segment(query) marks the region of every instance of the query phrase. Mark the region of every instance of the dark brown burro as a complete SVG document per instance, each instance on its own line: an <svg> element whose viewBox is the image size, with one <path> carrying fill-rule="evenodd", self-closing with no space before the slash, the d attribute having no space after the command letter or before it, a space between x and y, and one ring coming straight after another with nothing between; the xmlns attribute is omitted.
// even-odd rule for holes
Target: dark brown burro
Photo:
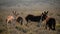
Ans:
<svg viewBox="0 0 60 34"><path fill-rule="evenodd" d="M45 28L46 26L46 30L48 26L49 30L52 29L50 30L55 30L56 22L55 18L49 17L48 15L48 11L44 11L40 16L35 16L30 14L25 17L25 18L27 22L27 25L30 21L37 22L38 22L38 25L40 23L41 25L40 20L44 21L45 20L46 21L46 25Z"/></svg>
<svg viewBox="0 0 60 34"><path fill-rule="evenodd" d="M46 30L48 26L50 31L51 28L51 30L55 30L56 22L55 18L49 17L48 17L46 21Z"/></svg>
<svg viewBox="0 0 60 34"><path fill-rule="evenodd" d="M25 17L25 18L27 22L27 25L30 21L37 22L40 24L40 20L43 21L45 20L48 13L48 11L45 12L45 10L41 15L37 16L32 15L30 14Z"/></svg>

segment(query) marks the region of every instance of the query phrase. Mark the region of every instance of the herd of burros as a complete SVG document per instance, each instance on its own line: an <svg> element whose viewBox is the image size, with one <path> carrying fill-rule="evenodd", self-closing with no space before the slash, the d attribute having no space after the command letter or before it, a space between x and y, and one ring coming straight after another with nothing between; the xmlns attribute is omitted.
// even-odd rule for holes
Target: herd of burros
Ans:
<svg viewBox="0 0 60 34"><path fill-rule="evenodd" d="M47 29L48 26L49 30L52 29L50 30L55 30L56 22L55 18L48 16L48 11L45 11L40 14L42 15L36 16L30 14L25 17L25 19L28 25L29 21L37 22L38 24L42 22L39 21L44 21L45 20L46 21L46 25L45 28ZM12 12L17 18L13 17L15 16L10 15L6 18L6 22L9 23L10 23L14 20L22 25L23 25L23 18L17 15L19 15L19 14L15 12L17 11L12 11ZM19 17L17 17L17 16L18 16Z"/></svg>

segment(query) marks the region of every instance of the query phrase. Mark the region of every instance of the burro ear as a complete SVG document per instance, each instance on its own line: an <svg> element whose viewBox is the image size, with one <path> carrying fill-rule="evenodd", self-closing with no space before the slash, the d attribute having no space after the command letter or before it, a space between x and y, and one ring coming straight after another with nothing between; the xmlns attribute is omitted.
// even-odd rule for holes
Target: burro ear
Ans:
<svg viewBox="0 0 60 34"><path fill-rule="evenodd" d="M15 14L15 11L12 11L13 14Z"/></svg>
<svg viewBox="0 0 60 34"><path fill-rule="evenodd" d="M48 11L44 11L44 14L48 14Z"/></svg>
<svg viewBox="0 0 60 34"><path fill-rule="evenodd" d="M42 12L42 14L43 14L43 13Z"/></svg>
<svg viewBox="0 0 60 34"><path fill-rule="evenodd" d="M44 11L44 14L46 14L46 11Z"/></svg>
<svg viewBox="0 0 60 34"><path fill-rule="evenodd" d="M48 12L49 11L45 12L48 13Z"/></svg>
<svg viewBox="0 0 60 34"><path fill-rule="evenodd" d="M15 14L16 14L16 11L11 11Z"/></svg>
<svg viewBox="0 0 60 34"><path fill-rule="evenodd" d="M42 13L41 15L42 17L44 13Z"/></svg>
<svg viewBox="0 0 60 34"><path fill-rule="evenodd" d="M16 15L16 11L12 11L13 15L17 16Z"/></svg>
<svg viewBox="0 0 60 34"><path fill-rule="evenodd" d="M17 11L12 11L15 16L18 16L20 14L16 12Z"/></svg>

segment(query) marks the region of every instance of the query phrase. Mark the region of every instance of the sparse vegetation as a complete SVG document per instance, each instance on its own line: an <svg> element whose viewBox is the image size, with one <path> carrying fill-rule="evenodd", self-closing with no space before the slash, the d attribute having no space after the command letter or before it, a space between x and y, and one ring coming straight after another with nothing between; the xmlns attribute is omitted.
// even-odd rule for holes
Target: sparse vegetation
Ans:
<svg viewBox="0 0 60 34"><path fill-rule="evenodd" d="M27 30L26 29L22 29L22 32L27 33Z"/></svg>
<svg viewBox="0 0 60 34"><path fill-rule="evenodd" d="M60 14L57 14L57 16L60 16Z"/></svg>
<svg viewBox="0 0 60 34"><path fill-rule="evenodd" d="M60 28L60 24L57 24L56 27L59 28Z"/></svg>
<svg viewBox="0 0 60 34"><path fill-rule="evenodd" d="M0 33L4 32L2 31L4 30L0 29Z"/></svg>
<svg viewBox="0 0 60 34"><path fill-rule="evenodd" d="M31 32L30 34L32 34Z"/></svg>
<svg viewBox="0 0 60 34"><path fill-rule="evenodd" d="M24 33L25 33L29 30L25 29L24 29L21 27L16 26L15 28L18 30L23 32Z"/></svg>
<svg viewBox="0 0 60 34"><path fill-rule="evenodd" d="M0 19L0 22L3 22L2 16Z"/></svg>
<svg viewBox="0 0 60 34"><path fill-rule="evenodd" d="M22 30L22 28L17 26L15 28L20 31Z"/></svg>
<svg viewBox="0 0 60 34"><path fill-rule="evenodd" d="M11 31L12 34L14 34L15 33L16 34L15 32L18 32L20 34L21 33L21 34L43 34L43 33L46 33L47 34L47 33L50 33L50 34L56 34L56 31L55 32L49 31L49 30L44 30L44 28L43 27L41 28L41 27L39 27L39 25L37 23L34 23L32 22L28 24L29 27L25 26L25 24L21 26L19 23L18 24L15 23L15 26L12 23L14 23L12 22L11 25L10 24L8 26L10 26L11 30L9 29ZM5 16L5 15L9 15L9 13L7 12L4 13L4 14L2 13L3 15L2 19L0 19L0 24L1 26L0 27L1 29L0 29L0 33L4 34L3 33L6 34L7 33L8 34L8 32L5 32L5 31L7 31L7 28L6 27L7 27L6 22L3 22L3 17L5 18L5 17L7 17L7 16ZM59 33L60 32L60 25L57 25L56 27ZM23 19L24 19L24 17L26 17L27 14L24 14L22 15L21 13L20 16L23 16ZM37 15L32 12L33 15ZM25 21L23 23L25 23ZM12 24L13 26L11 26ZM6 30L4 30L4 29L6 29ZM60 16L60 15L57 15ZM3 29L3 28L5 28ZM20 13L20 12L19 12ZM27 12L28 13L28 12ZM6 14L5 13L6 13ZM8 13L8 14L7 13ZM5 14L5 15L4 14ZM40 14L39 15L40 15ZM52 15L53 15L53 14ZM4 19L5 20L5 19ZM18 26L17 25L18 25ZM3 30L2 29L3 29ZM5 32L5 33L4 32ZM14 32L14 33L13 33Z"/></svg>
<svg viewBox="0 0 60 34"><path fill-rule="evenodd" d="M57 34L60 34L60 24L57 24L56 26L57 30Z"/></svg>
<svg viewBox="0 0 60 34"><path fill-rule="evenodd" d="M3 34L5 32L6 33L5 27L4 29L1 29L0 27L0 34Z"/></svg>

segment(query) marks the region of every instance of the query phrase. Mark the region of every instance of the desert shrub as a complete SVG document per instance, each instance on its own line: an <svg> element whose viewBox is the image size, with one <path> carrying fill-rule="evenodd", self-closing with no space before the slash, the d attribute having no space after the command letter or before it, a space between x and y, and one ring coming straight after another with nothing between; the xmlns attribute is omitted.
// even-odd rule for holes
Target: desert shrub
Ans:
<svg viewBox="0 0 60 34"><path fill-rule="evenodd" d="M16 26L15 28L18 30L23 32L24 33L25 33L29 30L25 29L24 29L21 27Z"/></svg>
<svg viewBox="0 0 60 34"><path fill-rule="evenodd" d="M32 34L31 32L30 34Z"/></svg>
<svg viewBox="0 0 60 34"><path fill-rule="evenodd" d="M0 33L4 32L2 31L4 30L0 29Z"/></svg>
<svg viewBox="0 0 60 34"><path fill-rule="evenodd" d="M3 19L1 17L0 22L3 22Z"/></svg>
<svg viewBox="0 0 60 34"><path fill-rule="evenodd" d="M22 32L27 33L28 30L26 29L22 29Z"/></svg>
<svg viewBox="0 0 60 34"><path fill-rule="evenodd" d="M38 27L40 27L40 25L35 25Z"/></svg>
<svg viewBox="0 0 60 34"><path fill-rule="evenodd" d="M2 31L4 30L0 30L0 34Z"/></svg>
<svg viewBox="0 0 60 34"><path fill-rule="evenodd" d="M60 28L60 24L57 24L56 27L59 28Z"/></svg>
<svg viewBox="0 0 60 34"><path fill-rule="evenodd" d="M57 14L57 16L60 16L60 14Z"/></svg>
<svg viewBox="0 0 60 34"><path fill-rule="evenodd" d="M3 22L3 18L4 17L0 16L0 22Z"/></svg>
<svg viewBox="0 0 60 34"><path fill-rule="evenodd" d="M17 26L15 28L18 30L22 30L22 28Z"/></svg>
<svg viewBox="0 0 60 34"><path fill-rule="evenodd" d="M60 24L57 24L56 27L58 32L60 32Z"/></svg>

